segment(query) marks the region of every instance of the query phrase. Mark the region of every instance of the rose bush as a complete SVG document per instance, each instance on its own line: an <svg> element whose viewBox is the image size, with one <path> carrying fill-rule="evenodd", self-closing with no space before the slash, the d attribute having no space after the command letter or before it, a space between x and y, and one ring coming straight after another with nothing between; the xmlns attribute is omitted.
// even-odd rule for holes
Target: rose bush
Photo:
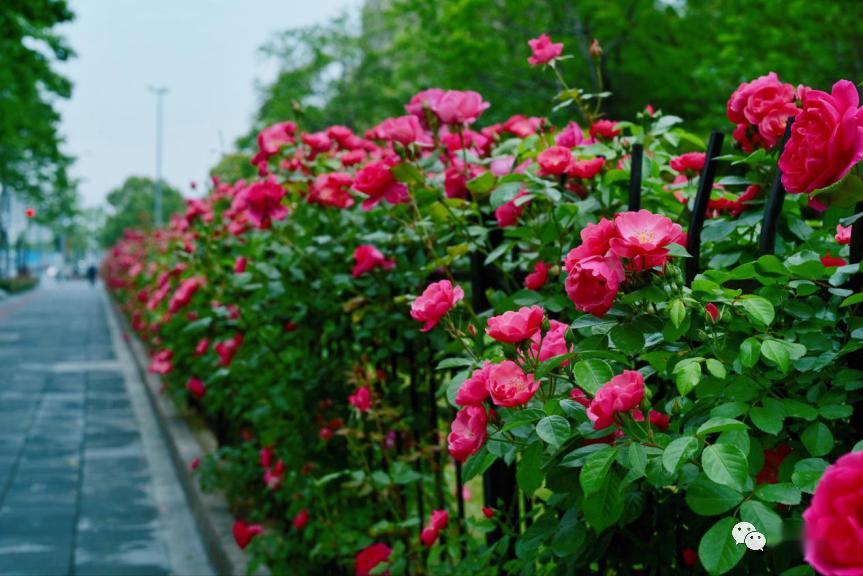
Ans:
<svg viewBox="0 0 863 576"><path fill-rule="evenodd" d="M702 139L680 128L681 119L648 108L631 122L601 118L598 96L562 85L557 102L572 104L582 117L558 129L544 118L514 117L504 124L476 128L489 104L478 93L427 89L405 106L408 115L385 120L362 135L340 125L310 135L291 121L261 130L253 160L261 176L255 182L214 182L209 194L152 235L131 232L108 254L103 273L137 335L152 349L151 371L162 375L168 393L212 427L220 448L195 467L205 487L225 490L236 516L235 541L278 573L432 574L677 573L809 573L800 539L807 535L806 560L823 573L848 574L859 568L859 497L837 502L860 474L856 456L838 457L861 447L859 423L863 321L856 310L863 297L848 286L859 265L847 265L851 209L830 199L860 199L855 182L859 110L853 85L839 82L831 94L791 88L772 74L741 86L727 104L740 147L722 156L701 237L703 270L689 285L684 280L686 232L705 160ZM779 162L791 195L784 201L774 254L757 254L764 198ZM756 525L769 543L760 554L735 545L730 530L740 519ZM544 35L531 42L530 64L556 69L563 47ZM626 206L634 143L644 146L640 211ZM491 486L508 474L519 490L512 498ZM781 141L789 117L797 117L783 153Z"/></svg>

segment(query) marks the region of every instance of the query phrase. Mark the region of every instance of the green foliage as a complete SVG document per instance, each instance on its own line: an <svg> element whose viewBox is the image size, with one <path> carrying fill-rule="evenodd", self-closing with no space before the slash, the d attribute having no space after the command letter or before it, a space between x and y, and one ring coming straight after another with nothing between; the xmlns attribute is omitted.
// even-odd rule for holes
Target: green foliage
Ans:
<svg viewBox="0 0 863 576"><path fill-rule="evenodd" d="M0 8L0 186L10 190L36 208L40 222L52 222L71 213L75 206L75 182L70 179L67 170L72 160L61 151L62 140L58 131L60 118L55 106L56 98L69 98L72 88L71 83L54 70L54 65L73 56L72 52L53 28L74 19L65 0L7 0Z"/></svg>
<svg viewBox="0 0 863 576"><path fill-rule="evenodd" d="M133 177L126 178L122 185L108 193L106 200L111 209L105 220L100 237L103 246L110 246L116 243L126 230L147 230L152 228L155 196L155 183L147 177ZM185 206L182 194L177 190L166 183L162 184L162 201L163 219L167 220L170 216L183 210Z"/></svg>

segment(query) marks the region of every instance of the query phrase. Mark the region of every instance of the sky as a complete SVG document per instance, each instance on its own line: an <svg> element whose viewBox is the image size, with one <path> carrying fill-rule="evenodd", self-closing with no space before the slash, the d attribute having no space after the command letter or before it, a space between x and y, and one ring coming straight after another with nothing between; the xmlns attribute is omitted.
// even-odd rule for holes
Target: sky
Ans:
<svg viewBox="0 0 863 576"><path fill-rule="evenodd" d="M72 174L80 180L79 191L85 206L101 205L107 193L131 175L154 176L156 160L156 96L147 90L149 86L166 86L169 92L164 96L163 179L190 197L190 181L202 182L223 151L230 150L234 140L249 129L259 102L259 85L274 80L278 66L258 51L278 31L323 22L348 10L358 10L362 0L69 0L77 19L58 29L77 53L77 58L58 67L75 84L72 99L57 103L62 115L62 131L66 140L65 151L78 158Z"/></svg>

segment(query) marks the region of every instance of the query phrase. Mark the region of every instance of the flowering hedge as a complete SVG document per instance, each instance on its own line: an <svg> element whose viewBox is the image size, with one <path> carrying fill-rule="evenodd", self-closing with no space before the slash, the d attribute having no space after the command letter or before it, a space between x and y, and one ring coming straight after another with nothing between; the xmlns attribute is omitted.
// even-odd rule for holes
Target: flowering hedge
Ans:
<svg viewBox="0 0 863 576"><path fill-rule="evenodd" d="M360 136L342 125L308 134L289 121L264 129L258 136L257 181L214 182L209 195L151 235L129 231L105 261L104 274L137 333L152 349L151 371L162 375L168 392L212 427L221 445L216 453L193 465L205 486L225 490L236 514L235 540L278 573L432 574L671 573L812 573L803 559L824 574L863 574L863 461L860 422L863 296L851 289L859 265L847 264L853 205L863 197L858 163L863 155L863 113L854 84L840 80L829 93L783 83L772 73L740 86L727 102L736 148L717 159L705 158L703 140L681 128L681 120L648 107L631 122L601 118L602 98L567 86L556 68L564 47L545 36L531 41L530 65L548 67L562 82L555 106L576 109L583 123L556 127L543 118L513 117L503 124L475 128L488 105L478 93L427 89L408 102L405 116L389 118ZM706 161L720 164L699 241L703 271L689 284L684 279L688 226ZM778 169L787 190L772 255L757 251L766 193ZM641 210L627 209L632 146L643 145ZM750 522L768 542L761 553L736 544L730 533L738 521ZM494 487L508 478L519 487L515 497ZM788 118L794 121L782 152ZM590 47L598 64L602 48Z"/></svg>

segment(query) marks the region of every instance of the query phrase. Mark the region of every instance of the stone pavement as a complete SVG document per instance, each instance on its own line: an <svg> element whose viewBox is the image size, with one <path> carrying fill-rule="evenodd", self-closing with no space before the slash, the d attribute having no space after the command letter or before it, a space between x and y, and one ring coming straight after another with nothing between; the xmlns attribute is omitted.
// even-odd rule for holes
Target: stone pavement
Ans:
<svg viewBox="0 0 863 576"><path fill-rule="evenodd" d="M72 281L43 287L35 291L0 302L0 574L81 575L137 575L184 574L194 576L212 573L161 438L141 389L115 331L111 332L102 288Z"/></svg>

